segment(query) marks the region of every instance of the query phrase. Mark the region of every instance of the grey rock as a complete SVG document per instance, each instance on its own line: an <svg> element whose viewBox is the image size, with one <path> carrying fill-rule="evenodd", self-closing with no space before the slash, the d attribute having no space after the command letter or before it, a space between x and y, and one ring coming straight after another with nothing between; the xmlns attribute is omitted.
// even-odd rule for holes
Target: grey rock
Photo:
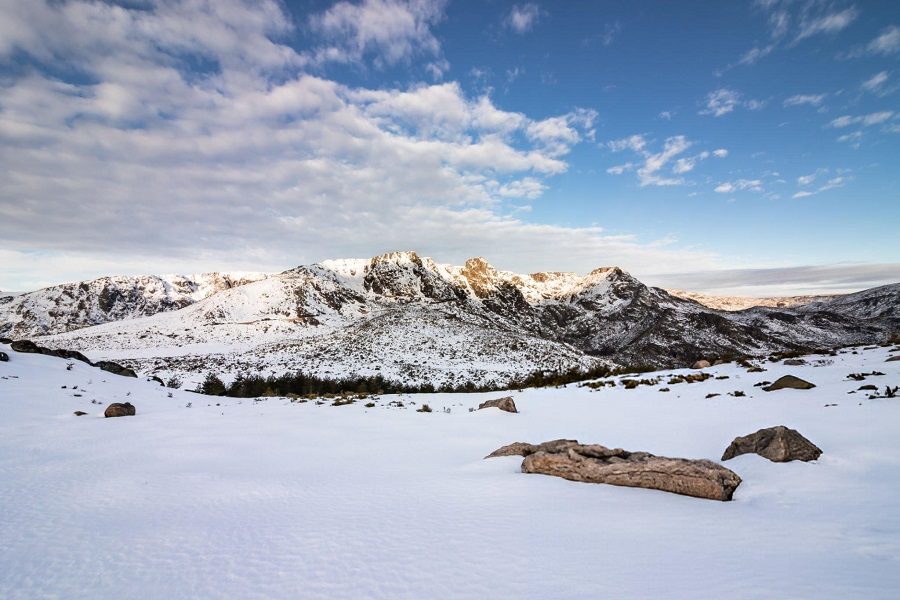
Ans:
<svg viewBox="0 0 900 600"><path fill-rule="evenodd" d="M108 406L105 411L104 416L108 418L112 417L133 416L136 414L136 408L129 402L124 403L113 403Z"/></svg>
<svg viewBox="0 0 900 600"><path fill-rule="evenodd" d="M807 461L817 460L823 451L797 431L783 426L777 426L762 429L752 434L736 438L726 450L721 458L724 462L742 454L755 453L774 462L789 462L794 460Z"/></svg>

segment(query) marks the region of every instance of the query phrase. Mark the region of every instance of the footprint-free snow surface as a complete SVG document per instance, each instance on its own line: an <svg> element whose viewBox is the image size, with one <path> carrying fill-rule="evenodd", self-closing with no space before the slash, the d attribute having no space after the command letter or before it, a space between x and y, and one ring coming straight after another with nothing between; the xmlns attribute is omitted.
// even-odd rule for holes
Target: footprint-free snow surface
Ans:
<svg viewBox="0 0 900 600"><path fill-rule="evenodd" d="M700 383L670 383L670 372L640 375L660 380L649 385L525 390L514 395L520 414L468 409L500 394L385 396L344 406L270 398L259 400L208 397L110 374L77 362L14 352L0 344L11 360L0 364L0 596L4 598L701 598L897 598L900 582L900 399L876 399L860 385L900 385L900 362L886 362L890 348L846 350L836 356L807 357L807 366L765 362L766 371L751 373L734 363L704 370L715 376ZM776 424L797 429L825 452L817 462L776 464L751 454L724 463L744 479L731 502L717 502L648 490L579 483L520 472L521 457L481 458L500 446L515 441L540 442L563 437L668 456L717 460L733 438ZM790 373L817 384L815 389L765 392L754 384ZM105 405L126 400L138 407L135 417L103 419ZM847 375L880 371L858 382ZM426 402L434 412L416 412Z"/></svg>

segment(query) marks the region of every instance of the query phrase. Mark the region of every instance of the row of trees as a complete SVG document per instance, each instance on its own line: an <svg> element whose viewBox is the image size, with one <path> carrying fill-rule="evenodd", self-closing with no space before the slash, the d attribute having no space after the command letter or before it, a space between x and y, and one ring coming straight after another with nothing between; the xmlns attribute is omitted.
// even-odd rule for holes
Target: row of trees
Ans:
<svg viewBox="0 0 900 600"><path fill-rule="evenodd" d="M404 384L389 380L380 375L370 376L355 376L340 378L324 378L299 371L276 376L240 375L229 385L214 373L210 373L196 391L210 395L249 398L267 396L318 396L351 393L365 394L432 393L463 393L500 391L530 387L543 387L563 385L588 379L611 376L623 372L605 367L599 367L588 370L573 369L561 372L555 371L537 371L503 385L493 383L479 384L470 381L453 385L447 384L436 386L430 383L420 384Z"/></svg>

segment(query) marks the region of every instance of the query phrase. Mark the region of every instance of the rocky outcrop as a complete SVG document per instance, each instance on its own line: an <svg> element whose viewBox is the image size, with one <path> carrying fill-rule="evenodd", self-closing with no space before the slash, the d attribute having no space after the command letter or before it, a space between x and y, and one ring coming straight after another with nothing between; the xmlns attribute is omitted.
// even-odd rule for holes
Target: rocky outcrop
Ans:
<svg viewBox="0 0 900 600"><path fill-rule="evenodd" d="M711 366L710 362L706 360L699 360L695 362L694 363L691 368L694 369L702 369L707 368Z"/></svg>
<svg viewBox="0 0 900 600"><path fill-rule="evenodd" d="M136 408L129 402L124 403L111 403L106 409L104 415L107 418L127 416L134 416L136 413Z"/></svg>
<svg viewBox="0 0 900 600"><path fill-rule="evenodd" d="M807 364L805 360L798 358L793 358L791 359L787 359L783 361L783 364L787 366L801 366Z"/></svg>
<svg viewBox="0 0 900 600"><path fill-rule="evenodd" d="M631 452L618 448L611 449L597 444L584 445L572 440L556 440L539 446L521 443L513 444L499 449L487 457L524 453L522 468L523 473L537 473L560 477L573 481L660 490L687 496L724 501L731 500L742 479L734 472L712 461L663 457L644 452Z"/></svg>
<svg viewBox="0 0 900 600"><path fill-rule="evenodd" d="M505 397L497 399L491 400L481 403L478 408L479 410L494 407L506 412L517 413L517 408L512 397Z"/></svg>
<svg viewBox="0 0 900 600"><path fill-rule="evenodd" d="M814 384L792 375L786 375L781 377L771 384L761 389L768 392L784 389L794 389L807 390L816 387Z"/></svg>
<svg viewBox="0 0 900 600"><path fill-rule="evenodd" d="M893 356L888 358L885 362L891 362L900 361L900 355L896 355L898 356Z"/></svg>
<svg viewBox="0 0 900 600"><path fill-rule="evenodd" d="M14 351L22 353L33 353L62 358L69 360L77 360L92 365L91 361L80 352L71 350L61 349L53 349L41 346L29 340L17 340L10 343L10 348Z"/></svg>
<svg viewBox="0 0 900 600"><path fill-rule="evenodd" d="M823 451L797 431L783 426L777 426L761 429L749 435L735 438L721 458L724 462L742 454L755 453L774 462L789 462L794 460L807 461L817 460Z"/></svg>
<svg viewBox="0 0 900 600"><path fill-rule="evenodd" d="M93 364L102 370L121 376L136 378L137 376L134 370L112 361L99 361Z"/></svg>

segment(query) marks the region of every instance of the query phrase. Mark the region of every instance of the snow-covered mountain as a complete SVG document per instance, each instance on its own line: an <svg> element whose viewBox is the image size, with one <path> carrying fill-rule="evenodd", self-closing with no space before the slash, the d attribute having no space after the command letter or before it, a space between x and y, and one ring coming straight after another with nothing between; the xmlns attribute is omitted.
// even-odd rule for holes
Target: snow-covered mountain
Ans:
<svg viewBox="0 0 900 600"><path fill-rule="evenodd" d="M27 293L13 294L0 292L0 336L23 338L60 333L107 322L134 318L182 308L223 290L265 278L267 274L255 273L207 273L187 276L178 275L148 276L115 276L58 285Z"/></svg>
<svg viewBox="0 0 900 600"><path fill-rule="evenodd" d="M412 252L393 252L369 259L330 261L296 268L242 285L228 285L189 304L190 294L178 295L185 307L140 317L165 305L165 301L114 304L131 318L42 337L43 345L81 350L94 359L115 359L146 373L178 373L190 380L212 370L226 376L244 372L270 374L300 369L325 376L380 375L410 383L459 384L470 381L477 384L500 383L537 370L558 371L604 365L686 366L698 359L883 341L900 330L894 308L900 299L900 284L794 308L756 308L736 312L718 311L645 285L617 267L599 268L586 275L553 272L525 275L495 270L484 258L472 258L460 266L444 265ZM84 304L109 306L101 298L88 295Z"/></svg>

